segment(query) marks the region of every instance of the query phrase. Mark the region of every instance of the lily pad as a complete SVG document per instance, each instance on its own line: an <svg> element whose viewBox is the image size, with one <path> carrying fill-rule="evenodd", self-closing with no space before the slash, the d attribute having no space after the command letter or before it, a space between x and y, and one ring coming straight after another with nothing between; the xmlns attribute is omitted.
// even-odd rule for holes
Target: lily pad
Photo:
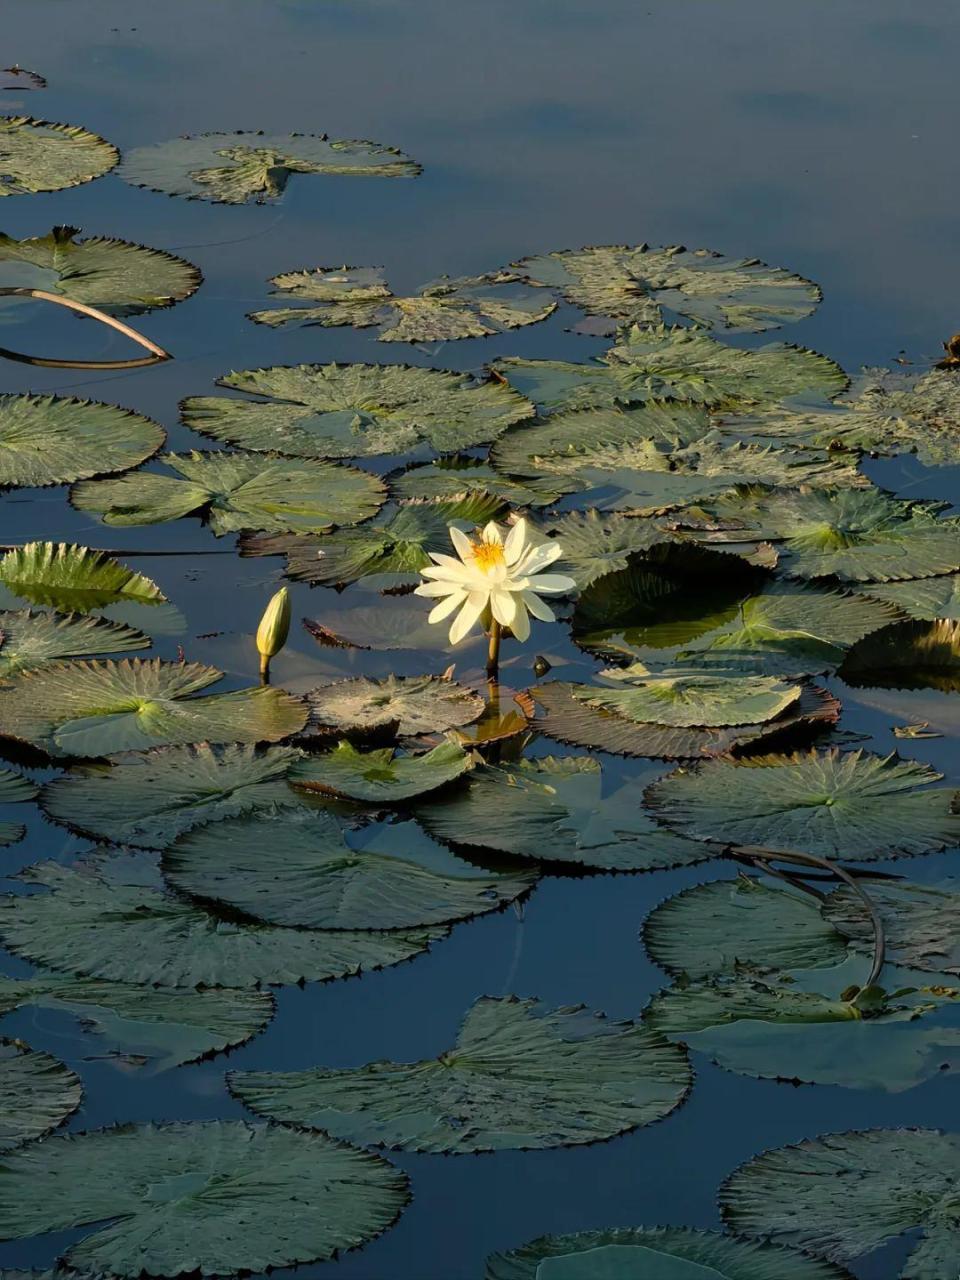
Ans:
<svg viewBox="0 0 960 1280"><path fill-rule="evenodd" d="M693 838L737 845L753 845L832 858L862 861L924 853L960 843L960 816L952 811L954 789L932 786L943 777L927 764L899 758L895 753L882 758L859 750L843 753L832 749L784 756L761 756L732 761L717 760L678 770L650 786L644 795L648 808L671 829Z"/></svg>
<svg viewBox="0 0 960 1280"><path fill-rule="evenodd" d="M46 1053L31 1049L16 1041L0 1039L0 1153L7 1153L27 1142L40 1138L50 1133L61 1124L79 1107L82 1096L82 1086L79 1077L62 1062Z"/></svg>
<svg viewBox="0 0 960 1280"><path fill-rule="evenodd" d="M435 789L458 777L472 767L471 759L457 743L442 743L423 755L399 755L391 748L358 752L349 741L341 741L333 751L323 754L306 756L291 772L289 780L294 787L342 796L367 803L395 803Z"/></svg>
<svg viewBox="0 0 960 1280"><path fill-rule="evenodd" d="M485 703L479 695L451 680L433 676L398 677L391 675L379 680L363 676L319 686L305 696L311 713L305 736L329 735L333 732L367 732L394 727L397 734L407 736L443 731L475 721L483 712Z"/></svg>
<svg viewBox="0 0 960 1280"><path fill-rule="evenodd" d="M777 403L792 396L828 397L845 389L848 380L836 364L825 356L789 344L772 344L754 351L725 346L698 329L634 326L620 334L618 343L590 365L512 357L501 359L493 366L513 387L550 413L589 408L613 408L656 401L677 400L710 407L733 408Z"/></svg>
<svg viewBox="0 0 960 1280"><path fill-rule="evenodd" d="M165 437L161 426L144 417L118 406L66 397L25 395L0 395L0 486L41 486L68 483L87 477L126 470L146 460L162 446Z"/></svg>
<svg viewBox="0 0 960 1280"><path fill-rule="evenodd" d="M382 506L386 491L381 481L369 473L346 466L245 453L195 451L187 455L163 455L161 459L174 475L140 471L117 479L79 482L71 491L71 502L78 510L95 513L108 525L125 526L161 523L189 515L203 515L216 536L248 529L279 532L325 532L334 526L355 524L374 514Z"/></svg>
<svg viewBox="0 0 960 1280"><path fill-rule="evenodd" d="M711 857L713 850L658 828L639 807L637 782L631 781L612 794L603 798L601 766L592 757L546 757L501 765L483 764L474 769L462 786L442 797L416 805L415 816L433 834L451 843L498 850L514 856L548 862L558 861L615 871L637 871L684 865Z"/></svg>
<svg viewBox="0 0 960 1280"><path fill-rule="evenodd" d="M5 805L30 801L38 795L38 788L31 780L15 770L0 767L0 805ZM25 827L20 823L0 821L0 847L17 842L25 833Z"/></svg>
<svg viewBox="0 0 960 1280"><path fill-rule="evenodd" d="M642 1026L628 1022L611 1022L579 1005L550 1010L535 999L501 998L481 997L467 1015L455 1046L436 1059L411 1064L382 1061L347 1070L322 1068L292 1073L232 1072L227 1077L232 1092L256 1112L284 1122L319 1129L349 1140L401 1150L453 1153L516 1149L544 1149L599 1141L664 1118L683 1101L691 1081L685 1055Z"/></svg>
<svg viewBox="0 0 960 1280"><path fill-rule="evenodd" d="M960 881L944 879L932 884L903 882L869 884L869 894L883 923L886 939L886 951L889 961L915 970L960 976ZM823 917L859 950L873 946L873 929L862 902L848 891L840 890L831 894L822 906Z"/></svg>
<svg viewBox="0 0 960 1280"><path fill-rule="evenodd" d="M50 862L29 867L18 879L51 891L0 898L0 936L14 953L62 973L168 988L221 987L244 988L346 977L410 959L447 934L443 928L390 932L310 931L272 926L241 918L234 912L216 912L166 890L154 855L123 852L90 855L69 868Z"/></svg>
<svg viewBox="0 0 960 1280"><path fill-rule="evenodd" d="M379 341L436 342L492 335L541 321L556 309L556 303L521 283L515 273L507 271L454 279L445 277L426 285L411 296L396 297L386 285L381 268L311 268L271 277L277 299L307 304L252 312L249 319L276 328L292 325L333 327L348 325L356 328L377 327Z"/></svg>
<svg viewBox="0 0 960 1280"><path fill-rule="evenodd" d="M960 1177L960 1137L928 1129L872 1129L827 1135L763 1153L740 1167L721 1187L720 1202L725 1221L735 1230L814 1252L832 1261L845 1262L867 1254L910 1231L920 1235L901 1273L903 1280L952 1280L958 1245L958 1229L947 1211Z"/></svg>
<svg viewBox="0 0 960 1280"><path fill-rule="evenodd" d="M71 544L34 541L0 556L0 583L17 596L38 605L50 606L63 612L90 613L115 604L160 605L166 603L166 598L155 583L100 551Z"/></svg>
<svg viewBox="0 0 960 1280"><path fill-rule="evenodd" d="M660 522L652 518L630 517L617 513L592 509L584 512L572 511L558 517L542 528L560 543L563 554L554 566L557 571L574 577L581 592L603 576L628 568L633 556L674 540L674 534Z"/></svg>
<svg viewBox="0 0 960 1280"><path fill-rule="evenodd" d="M0 116L0 197L26 193L56 191L83 184L101 176L116 166L119 160L118 150L103 138L80 127L21 116Z"/></svg>
<svg viewBox="0 0 960 1280"><path fill-rule="evenodd" d="M0 286L38 288L93 307L115 316L127 316L170 306L192 295L203 281L199 269L175 255L119 239L99 237L78 240L79 228L56 225L48 235L18 240L0 232Z"/></svg>
<svg viewBox="0 0 960 1280"><path fill-rule="evenodd" d="M11 1190L0 1196L0 1235L10 1240L77 1227L91 1229L63 1255L68 1266L132 1278L145 1274L173 1277L193 1272L211 1276L324 1260L366 1242L390 1227L409 1199L407 1176L381 1158L320 1136L275 1126L251 1126L237 1121L126 1125L55 1138L6 1158Z"/></svg>
<svg viewBox="0 0 960 1280"><path fill-rule="evenodd" d="M665 312L685 317L700 328L721 329L731 332L759 332L810 316L823 296L815 284L782 268L772 268L756 259L736 259L705 249L691 251L680 245L656 248L643 244L635 246L611 245L561 251L523 259L515 267L534 284L559 289L566 300L594 316L610 317L612 324L599 331L611 333L624 324L647 326L661 324Z"/></svg>
<svg viewBox="0 0 960 1280"><path fill-rule="evenodd" d="M800 686L774 677L740 676L727 672L715 674L692 667L651 670L639 662L624 669L610 669L599 674L610 683L602 686L571 686L574 696L590 706L604 709L638 723L651 723L679 727L715 727L763 724L780 715L800 699Z"/></svg>
<svg viewBox="0 0 960 1280"><path fill-rule="evenodd" d="M929 623L917 621L896 623L873 633L854 646L846 656L838 674L845 682L855 687L872 687L910 689L936 689L942 692L957 692L960 688L960 623L949 619Z"/></svg>
<svg viewBox="0 0 960 1280"><path fill-rule="evenodd" d="M147 648L151 645L149 638L133 628L101 618L78 615L62 615L24 611L0 611L0 684L21 672L38 668L58 659L99 654L109 654Z"/></svg>
<svg viewBox="0 0 960 1280"><path fill-rule="evenodd" d="M924 621L933 621L940 619L960 622L960 573L887 584L866 583L861 589L865 594L888 603L908 616Z"/></svg>
<svg viewBox="0 0 960 1280"><path fill-rule="evenodd" d="M651 1228L636 1227L595 1230L541 1237L513 1250L488 1256L484 1280L640 1280L645 1276L652 1280L851 1280L849 1273L816 1258L764 1242L681 1227Z"/></svg>
<svg viewBox="0 0 960 1280"><path fill-rule="evenodd" d="M262 686L200 697L193 696L222 678L222 672L203 664L124 659L61 663L22 673L0 691L0 719L3 735L28 742L54 756L102 756L127 751L200 742L241 742L276 741L302 728L307 717L303 702L280 690Z"/></svg>
<svg viewBox="0 0 960 1280"><path fill-rule="evenodd" d="M27 979L0 978L0 1014L24 1007L67 1013L75 1017L84 1029L104 1040L104 1054L147 1067L154 1073L201 1060L213 1054L242 1044L265 1029L274 1014L273 996L265 992L210 989L167 991L151 986L126 984L41 972Z"/></svg>
<svg viewBox="0 0 960 1280"><path fill-rule="evenodd" d="M282 196L293 174L316 174L385 177L413 177L421 173L421 167L396 149L365 141L329 140L326 135L299 134L269 135L257 131L229 133L211 133L178 138L127 152L118 174L130 184L170 195L227 204L274 203Z"/></svg>
<svg viewBox="0 0 960 1280"><path fill-rule="evenodd" d="M451 650L447 628L428 623L422 599L409 594L382 598L374 597L372 603L357 605L325 615L330 625L315 619L304 619L304 626L313 638L324 647L382 651L400 650L420 653L447 653ZM483 638L479 631L462 643L479 645Z"/></svg>
<svg viewBox="0 0 960 1280"><path fill-rule="evenodd" d="M237 744L214 746L204 743L193 746L170 747L116 756L110 764L80 765L44 786L41 803L46 815L79 833L116 844L162 849L178 836L196 826L268 808L297 806L300 802L285 780L291 766L301 757L297 750L282 746L262 748Z"/></svg>
<svg viewBox="0 0 960 1280"><path fill-rule="evenodd" d="M473 867L424 836L415 823L379 824L347 841L337 821L327 813L284 812L253 815L201 827L179 838L163 855L162 868L168 882L192 897L229 905L251 918L271 924L310 929L401 929L448 922L497 909L531 888L537 878L526 871L495 876Z"/></svg>
<svg viewBox="0 0 960 1280"><path fill-rule="evenodd" d="M189 397L181 406L183 423L196 431L244 449L270 451L304 459L347 458L406 453L423 441L438 452L449 452L489 442L515 422L534 416L533 405L501 382L477 380L466 374L418 366L359 364L278 366L230 373L218 380L218 385L264 397L258 401L226 397Z"/></svg>
<svg viewBox="0 0 960 1280"><path fill-rule="evenodd" d="M421 499L436 501L481 495L515 507L530 506L536 507L549 505L557 501L567 489L565 483L552 484L549 480L533 479L527 482L504 477L487 462L468 455L454 455L428 463L420 464L391 474L386 478L393 496L402 500Z"/></svg>

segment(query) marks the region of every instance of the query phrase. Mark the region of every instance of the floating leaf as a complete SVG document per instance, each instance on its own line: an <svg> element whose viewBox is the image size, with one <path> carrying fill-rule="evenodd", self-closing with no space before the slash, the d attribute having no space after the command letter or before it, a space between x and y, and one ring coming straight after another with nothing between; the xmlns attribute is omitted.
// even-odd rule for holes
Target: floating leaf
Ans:
<svg viewBox="0 0 960 1280"><path fill-rule="evenodd" d="M700 405L730 408L776 403L793 396L829 396L845 389L847 378L831 359L808 350L786 344L772 344L754 351L724 346L697 329L634 326L621 334L617 344L590 365L512 357L498 360L493 367L514 387L549 412L593 408L610 408L652 401L678 400Z"/></svg>
<svg viewBox="0 0 960 1280"><path fill-rule="evenodd" d="M82 1096L82 1085L77 1075L60 1061L46 1053L28 1048L18 1041L0 1039L0 1152L7 1153L24 1143L40 1138L56 1129L79 1107Z"/></svg>
<svg viewBox="0 0 960 1280"><path fill-rule="evenodd" d="M455 455L392 473L387 479L391 492L398 500L424 499L432 501L449 500L462 497L495 499L512 506L545 506L554 503L566 490L566 485L535 479L528 483L506 478L486 462L468 455Z"/></svg>
<svg viewBox="0 0 960 1280"><path fill-rule="evenodd" d="M291 325L379 327L379 341L434 342L486 336L529 325L546 318L556 309L556 303L526 286L510 271L453 279L445 277L422 287L414 296L395 297L386 285L380 268L341 267L294 271L270 278L275 297L309 304L253 312L248 318L275 328Z"/></svg>
<svg viewBox="0 0 960 1280"><path fill-rule="evenodd" d="M514 423L534 415L533 405L500 381L479 381L466 374L417 366L357 364L280 366L229 373L218 380L218 385L264 397L258 401L226 397L190 397L181 404L183 423L203 434L245 449L271 451L305 459L346 458L405 453L424 441L436 451L449 452L489 442Z"/></svg>
<svg viewBox="0 0 960 1280"><path fill-rule="evenodd" d="M0 691L0 719L3 735L31 743L52 756L103 756L125 751L202 742L247 742L276 741L303 728L307 712L301 701L280 690L263 686L198 697L193 696L223 677L216 668L200 664L126 659L62 663L22 673Z"/></svg>
<svg viewBox="0 0 960 1280"><path fill-rule="evenodd" d="M96 308L114 316L130 316L160 307L168 307L192 295L203 281L200 271L190 263L168 253L119 239L100 237L78 240L79 228L56 225L48 235L18 240L0 232L0 285L41 289Z"/></svg>
<svg viewBox="0 0 960 1280"><path fill-rule="evenodd" d="M943 576L886 584L866 584L860 589L867 595L887 602L910 617L925 621L945 620L960 621L960 574L948 574Z"/></svg>
<svg viewBox="0 0 960 1280"><path fill-rule="evenodd" d="M87 477L126 470L146 460L161 447L165 438L161 426L140 415L113 405L65 397L25 395L0 395L0 486L41 486L68 483Z"/></svg>
<svg viewBox="0 0 960 1280"><path fill-rule="evenodd" d="M10 1239L81 1227L91 1229L63 1255L67 1266L132 1278L147 1274L174 1277L182 1274L223 1275L329 1259L376 1236L392 1224L409 1198L407 1176L381 1158L320 1136L275 1126L250 1126L236 1120L124 1126L58 1137L20 1152L3 1162L11 1188L0 1196L0 1236Z"/></svg>
<svg viewBox="0 0 960 1280"><path fill-rule="evenodd" d="M119 162L119 153L112 144L80 127L21 116L0 116L0 197L18 194L61 190L88 182L111 170Z"/></svg>
<svg viewBox="0 0 960 1280"><path fill-rule="evenodd" d="M175 475L140 472L112 480L86 481L73 486L70 500L77 509L98 514L106 524L124 526L160 523L190 515L204 515L216 536L248 529L279 532L324 532L336 525L353 525L374 514L382 506L386 491L381 481L367 472L341 465L243 453L194 451L188 455L163 455L161 459Z"/></svg>
<svg viewBox="0 0 960 1280"><path fill-rule="evenodd" d="M219 1051L238 1046L265 1029L273 1014L274 1002L269 993L211 989L167 991L147 985L134 985L41 972L27 979L0 979L0 1014L23 1007L64 1012L76 1018L84 1029L104 1039L107 1054L129 1059L134 1057L150 1063L155 1072L197 1061Z"/></svg>
<svg viewBox="0 0 960 1280"><path fill-rule="evenodd" d="M561 251L523 259L515 267L534 284L559 289L565 299L591 315L609 317L616 322L603 331L611 333L623 324L656 325L663 321L665 311L690 319L697 327L738 332L759 332L810 316L823 295L815 284L784 269L770 267L756 259L734 259L706 249L689 251L681 245L654 249L644 244L636 246L613 245Z"/></svg>
<svg viewBox="0 0 960 1280"><path fill-rule="evenodd" d="M154 606L166 603L166 598L155 583L99 551L67 543L33 542L9 551L0 558L0 582L16 595L38 605L51 606L64 612L89 613L117 603Z"/></svg>
<svg viewBox="0 0 960 1280"><path fill-rule="evenodd" d="M559 516L543 528L561 544L563 554L554 566L556 571L573 576L582 592L600 577L628 568L632 556L673 540L674 534L655 519L625 516L615 512L602 512L592 509L584 512L572 511Z"/></svg>
<svg viewBox="0 0 960 1280"><path fill-rule="evenodd" d="M99 618L76 615L62 616L25 610L16 612L0 610L0 683L21 672L37 668L57 659L123 652L150 647L150 639L131 627Z"/></svg>
<svg viewBox="0 0 960 1280"><path fill-rule="evenodd" d="M645 1276L652 1280L851 1280L849 1273L816 1258L764 1242L681 1227L635 1228L593 1230L539 1238L508 1252L488 1256L484 1280L640 1280Z"/></svg>
<svg viewBox="0 0 960 1280"><path fill-rule="evenodd" d="M605 709L635 722L682 727L757 725L775 719L800 698L800 686L773 677L741 676L727 672L715 674L693 668L668 668L653 672L638 662L625 669L611 669L600 674L611 683L605 686L571 686L574 696L590 706Z"/></svg>
<svg viewBox="0 0 960 1280"><path fill-rule="evenodd" d="M328 626L318 620L304 619L304 626L319 644L328 647L383 651L397 650L447 653L450 649L448 629L427 622L428 613L421 598L410 595L402 595L368 604L361 604L326 616L332 625ZM483 637L479 630L463 644L479 644Z"/></svg>
<svg viewBox="0 0 960 1280"><path fill-rule="evenodd" d="M712 850L662 830L643 813L638 804L635 780L603 798L600 763L590 757L548 757L501 765L479 765L461 787L445 796L418 804L414 813L429 832L448 842L498 850L511 855L550 862L557 861L616 871L638 871L689 864L711 856Z"/></svg>
<svg viewBox="0 0 960 1280"><path fill-rule="evenodd" d="M875 1129L832 1134L762 1153L739 1168L720 1188L722 1215L733 1229L813 1251L832 1261L843 1262L862 1256L910 1231L920 1235L901 1273L903 1280L952 1280L959 1242L955 1219L948 1211L960 1174L960 1137L928 1129Z"/></svg>
<svg viewBox="0 0 960 1280"><path fill-rule="evenodd" d="M29 801L37 797L38 789L33 782L17 771L0 767L0 805L4 805ZM17 842L25 833L25 827L19 823L0 821L0 847Z"/></svg>
<svg viewBox="0 0 960 1280"><path fill-rule="evenodd" d="M288 771L301 755L295 749L279 746L263 748L237 744L214 746L203 743L195 746L170 747L116 757L111 764L80 765L44 786L41 803L48 816L80 833L116 844L161 849L194 826L267 808L298 806L298 798L285 782Z"/></svg>
<svg viewBox="0 0 960 1280"><path fill-rule="evenodd" d="M883 923L886 939L886 953L890 962L920 971L960 975L960 881L945 879L933 884L923 884L904 882L869 884L869 894ZM860 951L873 946L873 928L862 902L846 890L840 889L831 894L822 906L823 916Z"/></svg>
<svg viewBox="0 0 960 1280"><path fill-rule="evenodd" d="M624 755L665 759L709 758L764 747L829 728L839 720L840 704L823 689L804 685L798 699L781 715L765 724L717 728L673 728L653 723L639 723L610 711L590 705L574 693L593 694L597 687L553 681L536 686L535 699L546 710L546 716L536 721L536 727L549 737L565 743Z"/></svg>
<svg viewBox="0 0 960 1280"><path fill-rule="evenodd" d="M650 786L644 795L647 806L670 828L695 839L808 853L823 857L862 861L929 852L960 843L960 816L950 811L954 790L930 786L943 777L928 765L891 755L881 757L858 750L845 753L834 750L708 762L689 769L680 769Z"/></svg>
<svg viewBox="0 0 960 1280"><path fill-rule="evenodd" d="M169 884L196 898L223 902L265 923L310 929L395 929L442 923L491 911L525 893L537 878L526 871L495 876L474 868L424 836L414 823L380 824L347 842L338 823L330 814L281 812L255 815L201 827L183 836L164 854L162 867Z"/></svg>
<svg viewBox="0 0 960 1280"><path fill-rule="evenodd" d="M391 675L379 680L362 676L319 686L305 696L311 712L306 733L328 735L334 730L366 732L393 727L398 735L407 736L442 731L473 722L483 713L485 703L479 695L453 681L433 676L398 677Z"/></svg>
<svg viewBox="0 0 960 1280"><path fill-rule="evenodd" d="M330 753L306 756L291 772L290 781L293 786L346 797L367 803L393 803L433 790L459 776L472 767L470 758L457 743L443 743L423 755L399 755L391 748L360 752L347 741L343 741Z"/></svg>
<svg viewBox="0 0 960 1280"><path fill-rule="evenodd" d="M875 632L859 642L846 656L839 673L843 680L854 687L872 687L910 689L936 689L942 692L957 692L960 688L960 623L948 619L929 623L917 621L897 623Z"/></svg>
<svg viewBox="0 0 960 1280"><path fill-rule="evenodd" d="M70 867L48 862L28 868L17 878L52 891L0 898L0 936L11 950L37 964L65 973L122 982L186 988L202 986L245 988L344 977L408 960L447 934L442 927L405 932L313 931L278 927L236 918L236 913L218 913L166 891L154 855L122 853L91 855Z"/></svg>
<svg viewBox="0 0 960 1280"><path fill-rule="evenodd" d="M395 149L371 142L330 140L324 135L299 134L267 135L255 130L182 137L127 152L119 172L122 179L134 185L170 195L227 204L274 203L283 195L290 177L296 173L386 177L412 177L422 172L420 166Z"/></svg>
<svg viewBox="0 0 960 1280"><path fill-rule="evenodd" d="M227 1077L231 1091L256 1112L296 1125L322 1129L335 1136L394 1149L452 1153L516 1149L543 1149L600 1141L663 1118L682 1102L691 1082L685 1055L637 1023L609 1021L579 1005L550 1010L537 999L481 997L467 1015L455 1046L436 1059L411 1064L382 1061L347 1070L321 1068L291 1073L233 1072Z"/></svg>

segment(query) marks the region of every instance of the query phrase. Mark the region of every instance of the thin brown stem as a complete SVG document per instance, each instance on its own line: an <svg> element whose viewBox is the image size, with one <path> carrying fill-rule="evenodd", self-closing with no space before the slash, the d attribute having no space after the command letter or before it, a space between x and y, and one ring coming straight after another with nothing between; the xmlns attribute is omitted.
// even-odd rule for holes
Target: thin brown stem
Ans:
<svg viewBox="0 0 960 1280"><path fill-rule="evenodd" d="M39 289L24 287L1 287L0 296L32 298L56 304L92 318L124 335L151 353L149 357L120 361L85 361L35 357L0 348L0 354L9 359L42 367L89 369L119 369L139 367L173 359L171 354L129 326L97 309L57 294Z"/></svg>
<svg viewBox="0 0 960 1280"><path fill-rule="evenodd" d="M490 623L488 654L486 670L489 679L496 679L499 671L499 660L502 629L500 624L494 619Z"/></svg>

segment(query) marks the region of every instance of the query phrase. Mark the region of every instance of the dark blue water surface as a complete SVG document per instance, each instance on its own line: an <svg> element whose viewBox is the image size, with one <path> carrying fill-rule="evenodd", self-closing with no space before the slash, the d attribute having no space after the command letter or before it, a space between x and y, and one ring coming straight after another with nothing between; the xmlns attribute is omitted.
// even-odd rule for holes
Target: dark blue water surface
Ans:
<svg viewBox="0 0 960 1280"><path fill-rule="evenodd" d="M82 124L126 148L207 130L311 131L394 144L425 166L412 182L295 177L280 206L233 208L176 200L127 186L114 175L70 191L0 201L0 228L13 236L41 235L57 222L178 252L200 265L206 281L194 299L138 323L177 357L168 365L110 375L0 364L0 389L62 391L115 401L157 418L176 449L201 443L176 423L179 398L208 392L226 370L301 361L399 360L470 370L504 354L584 359L607 344L568 333L570 308L525 331L422 350L377 346L373 331L310 329L272 332L243 318L266 300L268 276L297 267L383 264L397 293L441 275L483 272L527 253L610 242L701 245L786 266L821 283L826 298L815 315L783 335L830 354L849 370L905 356L922 364L960 324L956 68L960 65L960 13L954 3L717 0L270 0L2 0L0 66L18 62L49 78L43 93L2 92L2 109ZM752 1081L697 1060L693 1095L668 1121L609 1143L571 1150L470 1157L391 1156L411 1174L415 1199L395 1228L364 1250L303 1272L338 1280L475 1280L487 1254L543 1233L633 1223L718 1226L715 1192L723 1176L759 1150L839 1128L953 1123L960 1095L951 1075L897 1095ZM357 980L279 991L279 1013L267 1033L230 1057L230 1067L283 1069L431 1056L448 1046L475 996L513 992L633 1018L663 979L638 945L638 926L651 906L697 879L734 870L697 868L648 876L545 877L525 906L460 926L425 958ZM189 553L230 548L195 521L114 531L69 508L64 490L16 491L0 499L0 540L68 539L124 551L130 564L154 578L187 619L184 633L157 638L156 652L217 663L235 688L257 677L251 632L283 562ZM70 1020L29 1010L5 1018L2 1031L53 1052L81 1070L87 1093L73 1130L121 1121L242 1116L223 1086L224 1057L149 1080L100 1060ZM957 696L848 691L834 680L846 720L877 751L894 749L893 723L932 719L946 736L904 744L959 783ZM297 629L274 677L298 692L336 673L439 670L446 656L323 651ZM35 309L2 331L21 349L107 360L131 353L102 327ZM872 479L899 492L960 501L960 472L898 460L869 467ZM527 686L534 654L546 653L562 676L596 669L555 627L510 650L505 679ZM4 873L83 846L37 816L25 842L3 852ZM337 612L372 597L356 587L341 595L294 585L295 612L336 626ZM73 1233L0 1246L2 1266L48 1266ZM906 1246L898 1244L853 1268L862 1280L893 1278ZM603 756L606 787L636 777L638 790L658 767ZM915 862L917 877L960 868L956 852ZM480 641L457 650L458 674L469 675L481 657ZM183 551L173 558L136 558L137 550Z"/></svg>

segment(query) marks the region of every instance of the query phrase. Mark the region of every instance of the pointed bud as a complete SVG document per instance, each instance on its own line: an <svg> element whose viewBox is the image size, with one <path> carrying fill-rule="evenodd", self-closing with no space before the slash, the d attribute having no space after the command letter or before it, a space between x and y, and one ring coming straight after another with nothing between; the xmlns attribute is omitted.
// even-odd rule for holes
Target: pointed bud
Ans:
<svg viewBox="0 0 960 1280"><path fill-rule="evenodd" d="M270 661L285 645L289 631L291 616L291 608L288 589L284 587L275 594L267 605L257 630L256 639L257 648L260 655L260 668L262 676L268 672Z"/></svg>

